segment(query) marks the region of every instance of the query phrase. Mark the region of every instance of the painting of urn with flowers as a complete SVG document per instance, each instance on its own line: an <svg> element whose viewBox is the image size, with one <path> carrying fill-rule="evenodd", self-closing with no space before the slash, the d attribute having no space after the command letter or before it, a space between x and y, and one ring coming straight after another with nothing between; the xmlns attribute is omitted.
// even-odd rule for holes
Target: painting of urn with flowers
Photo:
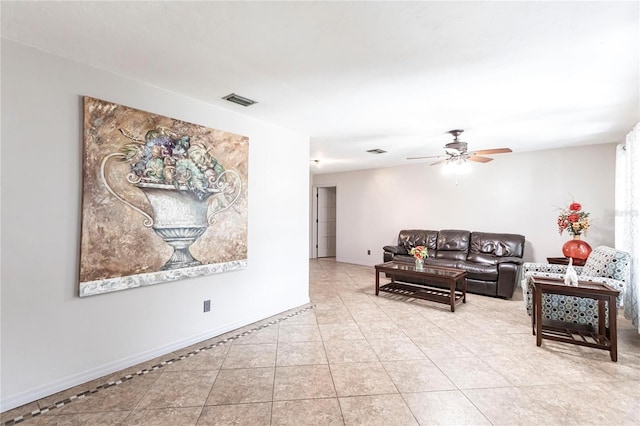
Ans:
<svg viewBox="0 0 640 426"><path fill-rule="evenodd" d="M244 268L247 262L247 221L248 137L234 134L92 98L84 97L84 148L82 222L80 263L80 297Z"/></svg>

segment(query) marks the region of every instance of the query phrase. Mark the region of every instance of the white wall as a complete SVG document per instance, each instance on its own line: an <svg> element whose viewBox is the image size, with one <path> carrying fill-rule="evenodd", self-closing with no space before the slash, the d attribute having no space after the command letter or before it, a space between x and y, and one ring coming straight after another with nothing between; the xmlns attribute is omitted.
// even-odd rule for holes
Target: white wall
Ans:
<svg viewBox="0 0 640 426"><path fill-rule="evenodd" d="M516 233L526 236L525 257L527 261L546 261L546 257L562 256L561 247L571 236L558 234L556 224L559 207L565 207L574 199L582 204L587 212L591 212L592 226L584 240L593 247L604 245L614 246L614 187L615 143L581 147L501 155L496 155L491 163L474 165L471 174L459 177L443 175L440 166L431 167L424 163L388 168L329 174L317 174L313 176L313 185L333 184L337 185L337 261L367 265L381 263L384 245L396 244L399 229L467 229L473 231Z"/></svg>
<svg viewBox="0 0 640 426"><path fill-rule="evenodd" d="M309 178L308 165L309 137L261 122L192 99L45 53L2 39L2 144L1 263L1 391L0 412L21 404L250 323L308 302L308 259L305 252L291 248L308 246ZM248 269L84 298L77 298L82 156L82 99L83 94L250 137ZM203 313L203 300L211 299L213 312ZM282 253L286 253L287 272L282 271Z"/></svg>

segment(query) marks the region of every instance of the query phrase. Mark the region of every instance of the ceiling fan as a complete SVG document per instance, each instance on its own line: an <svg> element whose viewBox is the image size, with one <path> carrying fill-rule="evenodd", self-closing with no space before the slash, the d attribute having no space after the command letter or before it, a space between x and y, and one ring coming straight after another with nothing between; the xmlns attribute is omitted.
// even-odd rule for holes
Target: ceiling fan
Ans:
<svg viewBox="0 0 640 426"><path fill-rule="evenodd" d="M444 146L445 152L446 155L433 156L411 157L406 158L409 160L431 158L438 158L439 160L432 163L429 165L435 165L443 163L462 162L467 160L477 162L486 163L494 159L483 155L487 155L509 153L513 151L509 148L503 148L487 149L470 152L468 150L468 144L459 140L458 137L464 130L458 129L447 132L454 136L454 140Z"/></svg>

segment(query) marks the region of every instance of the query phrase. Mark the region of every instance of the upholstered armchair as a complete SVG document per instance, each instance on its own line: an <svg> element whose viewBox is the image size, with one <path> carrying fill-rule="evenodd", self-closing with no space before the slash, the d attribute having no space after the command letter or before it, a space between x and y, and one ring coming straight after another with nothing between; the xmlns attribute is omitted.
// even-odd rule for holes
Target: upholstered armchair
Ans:
<svg viewBox="0 0 640 426"><path fill-rule="evenodd" d="M589 281L607 284L611 287L620 291L618 298L618 307L625 293L625 285L629 279L630 267L630 257L628 253L604 246L599 246L590 254L584 266L574 266L580 281ZM592 299L569 296L549 294L544 294L542 302L542 314L544 319L548 319L598 327L598 306L596 301ZM532 289L531 285L532 277L564 278L567 266L563 265L536 263L523 263L523 277L521 284L528 314L532 315ZM610 307L606 306L607 313Z"/></svg>

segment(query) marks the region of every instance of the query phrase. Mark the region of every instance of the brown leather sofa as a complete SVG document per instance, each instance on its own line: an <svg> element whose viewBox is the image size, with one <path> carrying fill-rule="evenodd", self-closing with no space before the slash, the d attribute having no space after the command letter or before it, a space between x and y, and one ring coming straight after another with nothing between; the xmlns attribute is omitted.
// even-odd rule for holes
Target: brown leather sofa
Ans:
<svg viewBox="0 0 640 426"><path fill-rule="evenodd" d="M467 292L503 298L512 298L516 287L520 268L523 262L523 257L525 242L525 237L517 234L472 232L464 230L414 230L400 230L397 246L384 246L384 261L399 261L413 263L415 259L409 254L410 248L421 245L427 247L428 256L424 261L425 266L437 266L458 268L467 271ZM419 279L415 281L407 279L408 282L421 283Z"/></svg>

